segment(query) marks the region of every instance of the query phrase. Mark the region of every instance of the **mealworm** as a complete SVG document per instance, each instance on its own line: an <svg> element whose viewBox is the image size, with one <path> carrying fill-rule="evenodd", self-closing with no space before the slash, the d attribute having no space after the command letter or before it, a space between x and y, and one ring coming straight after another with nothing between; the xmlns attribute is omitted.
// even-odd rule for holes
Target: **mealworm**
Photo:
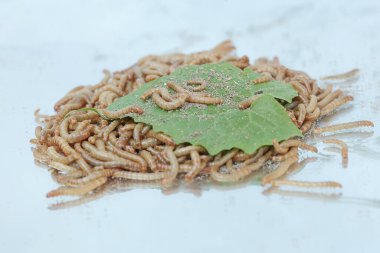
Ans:
<svg viewBox="0 0 380 253"><path fill-rule="evenodd" d="M97 90L94 94L91 100L92 105L93 104L99 100L101 95L106 93L107 91L110 92L111 92L118 96L122 96L123 94L123 93L120 89L116 87L111 85L107 85Z"/></svg>
<svg viewBox="0 0 380 253"><path fill-rule="evenodd" d="M197 151L191 151L192 152L190 154L193 165L192 163L192 170L187 173L185 177L186 180L189 181L193 180L194 176L195 178L199 172L203 169L201 166L201 162L199 154Z"/></svg>
<svg viewBox="0 0 380 253"><path fill-rule="evenodd" d="M305 119L306 113L306 108L304 104L299 104L298 107L299 114L297 120L298 126L301 126Z"/></svg>
<svg viewBox="0 0 380 253"><path fill-rule="evenodd" d="M150 97L155 93L159 94L163 99L169 102L173 101L174 99L174 97L170 94L168 90L164 88L153 88L143 93L140 97L140 99L144 100L144 101Z"/></svg>
<svg viewBox="0 0 380 253"><path fill-rule="evenodd" d="M353 100L353 97L351 96L346 96L342 98L334 100L328 104L324 107L323 108L321 112L321 116L327 115L328 114L333 111L337 108Z"/></svg>
<svg viewBox="0 0 380 253"><path fill-rule="evenodd" d="M54 146L50 146L52 147L48 147L46 153L49 157L51 159L56 162L63 163L61 164L66 164L66 165L74 161L75 159L72 155L66 156L59 154L56 150Z"/></svg>
<svg viewBox="0 0 380 253"><path fill-rule="evenodd" d="M266 175L262 178L261 183L263 185L270 183L274 180L280 177L286 173L291 165L298 161L298 157L292 156L288 158L280 163L279 167L275 170Z"/></svg>
<svg viewBox="0 0 380 253"><path fill-rule="evenodd" d="M281 155L273 156L272 159L274 161L280 162L291 158L294 157L296 157L298 160L298 147L292 147L289 151L289 152L283 155Z"/></svg>
<svg viewBox="0 0 380 253"><path fill-rule="evenodd" d="M130 106L116 111L106 110L108 109L97 110L99 111L106 117L110 119L115 119L122 118L126 116L130 113L143 114L143 112L144 112L142 108L138 106Z"/></svg>
<svg viewBox="0 0 380 253"><path fill-rule="evenodd" d="M54 161L49 161L47 165L52 168L57 170L69 173L72 172L77 171L79 170L74 167L70 166L69 165Z"/></svg>
<svg viewBox="0 0 380 253"><path fill-rule="evenodd" d="M327 85L326 89L321 93L317 96L317 100L320 101L322 100L328 95L332 92L332 88L333 88L331 84L330 84L328 85Z"/></svg>
<svg viewBox="0 0 380 253"><path fill-rule="evenodd" d="M242 162L248 159L253 157L254 154L247 154L242 151L238 152L232 159L234 161L238 162Z"/></svg>
<svg viewBox="0 0 380 253"><path fill-rule="evenodd" d="M97 139L96 138L95 144L96 148L102 151L105 151L105 144L103 140Z"/></svg>
<svg viewBox="0 0 380 253"><path fill-rule="evenodd" d="M177 176L179 169L179 167L177 159L172 149L168 148L166 148L165 151L165 153L169 160L170 166L170 171L168 175L162 180L162 185L165 186L169 186L174 180Z"/></svg>
<svg viewBox="0 0 380 253"><path fill-rule="evenodd" d="M74 143L79 142L86 139L90 136L94 129L94 126L92 125L88 125L84 130L80 130L72 132L73 133L68 133L68 126L70 119L71 118L67 118L63 120L60 126L60 135L69 143Z"/></svg>
<svg viewBox="0 0 380 253"><path fill-rule="evenodd" d="M238 108L244 110L242 109L246 109L250 107L253 102L259 98L262 94L256 94L258 95L254 95L246 100L243 101L238 104Z"/></svg>
<svg viewBox="0 0 380 253"><path fill-rule="evenodd" d="M162 133L157 133L152 130L150 130L146 135L147 137L151 137L156 139L163 143L167 144L165 145L174 146L175 144L175 143L172 139L172 138Z"/></svg>
<svg viewBox="0 0 380 253"><path fill-rule="evenodd" d="M239 150L235 148L234 148L219 159L209 163L209 166L213 167L215 166L219 167L223 165L229 160L233 158L237 153Z"/></svg>
<svg viewBox="0 0 380 253"><path fill-rule="evenodd" d="M320 114L321 116L321 111L317 106L314 111L311 113L306 114L305 119L305 120L310 122L314 121L319 118Z"/></svg>
<svg viewBox="0 0 380 253"><path fill-rule="evenodd" d="M147 150L153 154L159 161L159 162L164 163L168 162L167 161L161 153L161 152L158 151L151 147L148 147ZM180 161L180 159L177 160Z"/></svg>
<svg viewBox="0 0 380 253"><path fill-rule="evenodd" d="M156 173L157 169L156 163L153 157L148 151L144 150L141 150L143 151L139 151L141 152L139 153L141 157L145 160L149 167L154 173L155 171ZM143 170L142 172L144 172Z"/></svg>
<svg viewBox="0 0 380 253"><path fill-rule="evenodd" d="M185 147L176 149L174 152L177 157L189 155L192 151L196 151L200 153L204 153L206 151L203 147L199 146L187 146Z"/></svg>
<svg viewBox="0 0 380 253"><path fill-rule="evenodd" d="M141 141L140 145L137 145L134 140L131 140L130 142L131 146L137 149L147 149L145 148L156 146L158 144L158 140L154 138L146 138Z"/></svg>
<svg viewBox="0 0 380 253"><path fill-rule="evenodd" d="M188 102L201 104L212 105L216 105L221 104L223 103L223 99L219 98L217 98L206 96L202 96L192 95L192 94L186 98L187 103Z"/></svg>
<svg viewBox="0 0 380 253"><path fill-rule="evenodd" d="M265 153L269 150L269 147L263 147L259 149L254 153L252 158L248 159L243 162L243 166L245 166L251 164L255 162Z"/></svg>
<svg viewBox="0 0 380 253"><path fill-rule="evenodd" d="M83 195L87 193L92 191L107 182L107 178L103 177L104 178L99 178L95 180L91 181L76 188L66 187L61 187L55 190L49 192L47 195L48 198L53 197L65 195Z"/></svg>
<svg viewBox="0 0 380 253"><path fill-rule="evenodd" d="M273 140L273 145L275 149L276 152L280 154L284 154L288 152L290 147L296 147L313 152L317 153L318 151L318 149L316 147L309 145L302 141L289 139L289 140L284 141L280 144L275 140Z"/></svg>
<svg viewBox="0 0 380 253"><path fill-rule="evenodd" d="M191 80L187 81L187 87L190 91L195 92L197 92L205 90L206 86L207 86L207 82L206 82L202 80ZM196 87L190 86L192 85L197 85Z"/></svg>
<svg viewBox="0 0 380 253"><path fill-rule="evenodd" d="M255 171L261 168L264 164L270 157L272 153L272 151L268 151L265 155L261 156L257 161L251 164L247 165L246 165L242 168L232 173L228 174L221 173L217 171L218 166L213 167L211 170L211 176L215 181L222 182L236 182L246 177Z"/></svg>
<svg viewBox="0 0 380 253"><path fill-rule="evenodd" d="M324 127L315 128L313 132L316 134L320 134L326 132L335 132L337 131L349 129L361 127L374 127L374 126L373 122L364 120L365 121L357 121L345 123L338 124Z"/></svg>
<svg viewBox="0 0 380 253"><path fill-rule="evenodd" d="M306 108L307 113L311 113L314 112L317 107L317 97L314 95L312 95L311 94L309 103Z"/></svg>
<svg viewBox="0 0 380 253"><path fill-rule="evenodd" d="M170 110L174 110L179 108L183 106L185 102L188 95L184 93L180 93L177 98L177 99L174 100L169 102L164 100L158 93L153 93L152 98L153 102L162 109L169 111Z"/></svg>
<svg viewBox="0 0 380 253"><path fill-rule="evenodd" d="M322 108L324 107L335 99L339 97L342 93L342 91L341 90L337 90L327 95L325 98L318 102L318 107Z"/></svg>
<svg viewBox="0 0 380 253"><path fill-rule="evenodd" d="M99 170L95 171L88 175L84 177L72 179L67 180L67 183L74 187L77 186L82 185L95 180L99 178L107 178L112 177L115 172L120 170L114 169L102 169L104 170Z"/></svg>
<svg viewBox="0 0 380 253"><path fill-rule="evenodd" d="M135 127L133 131L133 138L135 142L136 147L140 147L141 145L141 139L140 135L141 131L144 126L144 124L142 123L138 123Z"/></svg>
<svg viewBox="0 0 380 253"><path fill-rule="evenodd" d="M127 151L124 151L116 147L111 145L107 145L106 148L108 150L114 153L119 156L132 161L136 162L141 166L140 170L142 171L146 171L147 167L147 162L141 157L140 156Z"/></svg>
<svg viewBox="0 0 380 253"><path fill-rule="evenodd" d="M308 131L310 130L313 125L314 121L312 120L308 120L304 121L304 122L300 129L303 134L304 134Z"/></svg>
<svg viewBox="0 0 380 253"><path fill-rule="evenodd" d="M259 77L253 80L252 81L253 84L260 84L265 83L273 80L271 79L273 78L266 76L261 76L263 77Z"/></svg>
<svg viewBox="0 0 380 253"><path fill-rule="evenodd" d="M290 82L290 83L295 90L300 94L298 95L301 95L306 98L307 96L308 98L308 92L306 88L298 82L297 81L294 81Z"/></svg>
<svg viewBox="0 0 380 253"><path fill-rule="evenodd" d="M324 143L333 144L339 145L341 148L341 152L342 158L343 160L347 160L348 158L348 149L347 145L344 141L336 139L327 139L323 141Z"/></svg>
<svg viewBox="0 0 380 253"><path fill-rule="evenodd" d="M335 80L348 79L356 77L359 72L359 69L353 69L349 71L344 73L340 74L326 76L319 78L322 80Z"/></svg>
<svg viewBox="0 0 380 253"><path fill-rule="evenodd" d="M121 122L119 121L121 120L115 120L113 121L109 124L109 125L102 129L100 133L98 135L99 137L103 137L103 140L106 142L108 140L109 136L110 133L119 126Z"/></svg>
<svg viewBox="0 0 380 253"><path fill-rule="evenodd" d="M320 188L325 187L338 188L342 188L342 186L340 183L332 181L318 182L310 182L302 181L288 180L284 179L282 180L276 179L278 180L274 180L271 182L273 187L277 187L285 185L286 186L293 186L309 188Z"/></svg>

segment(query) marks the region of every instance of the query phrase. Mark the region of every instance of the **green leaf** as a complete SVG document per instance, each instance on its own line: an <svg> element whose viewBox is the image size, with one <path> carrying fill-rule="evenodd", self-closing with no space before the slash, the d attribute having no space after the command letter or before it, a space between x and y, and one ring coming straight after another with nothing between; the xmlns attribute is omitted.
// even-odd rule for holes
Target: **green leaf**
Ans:
<svg viewBox="0 0 380 253"><path fill-rule="evenodd" d="M144 109L144 113L140 115L134 114L128 115L136 121L152 125L153 129L158 132L163 132L172 137L176 143L189 143L205 147L212 156L221 151L236 147L247 153L252 153L262 146L271 145L273 139L280 141L295 136L301 136L301 132L291 121L283 107L274 97L289 102L298 94L289 84L273 81L256 85L251 81L261 76L250 69L242 70L228 63L220 63L218 64L190 65L178 69L170 75L159 78L144 85L132 93L118 99L107 108L111 110L118 110L131 105L138 105ZM155 87L165 87L169 81L184 86L190 80L203 80L208 83L205 92L215 97L221 98L225 101L220 105L204 105L192 104L176 110L170 111L162 110L149 99L145 102L139 98L146 91ZM247 110L238 109L239 102L247 99L257 92L264 93Z"/></svg>

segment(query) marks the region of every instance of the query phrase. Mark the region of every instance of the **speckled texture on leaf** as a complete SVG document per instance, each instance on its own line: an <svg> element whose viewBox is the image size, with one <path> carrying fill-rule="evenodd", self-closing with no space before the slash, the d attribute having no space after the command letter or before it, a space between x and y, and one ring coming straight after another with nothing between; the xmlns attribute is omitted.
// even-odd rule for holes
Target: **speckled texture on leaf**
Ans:
<svg viewBox="0 0 380 253"><path fill-rule="evenodd" d="M221 63L217 64L191 65L180 68L170 75L162 77L146 84L128 95L118 99L107 108L111 110L117 110L132 105L140 105L144 110L143 115L129 114L137 122L142 122L152 125L154 130L163 132L173 138L176 143L189 143L205 147L212 156L223 150L227 150L236 147L247 153L252 153L262 146L271 144L273 139L282 140L301 135L300 131L291 121L282 105L276 101L273 97L290 102L297 94L291 85L275 81L254 85L252 80L261 76L248 68L243 71L228 63ZM172 82L184 86L188 80L205 80L208 84L205 92L215 97L224 99L224 103L218 106L210 105L196 105L171 111L162 110L149 99L145 102L139 98L146 91L154 87L165 87L167 82ZM253 103L251 107L245 110L238 110L238 103L248 98L258 91L264 92L262 96Z"/></svg>

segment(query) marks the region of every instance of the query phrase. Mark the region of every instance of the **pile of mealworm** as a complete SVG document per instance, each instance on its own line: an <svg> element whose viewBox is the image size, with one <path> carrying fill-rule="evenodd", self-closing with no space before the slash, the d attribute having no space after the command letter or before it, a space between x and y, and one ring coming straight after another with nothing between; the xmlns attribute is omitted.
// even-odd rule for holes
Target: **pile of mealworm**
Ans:
<svg viewBox="0 0 380 253"><path fill-rule="evenodd" d="M235 48L230 41L225 41L211 50L190 54L174 54L161 56L151 55L145 57L129 68L111 73L105 70L103 79L96 85L75 87L54 105L55 115L43 115L36 111L35 116L40 125L35 130L35 138L30 141L35 145L33 152L36 161L47 165L54 180L63 186L48 193L48 197L64 195L84 195L93 194L108 182L119 180L134 182L139 181L149 181L160 182L163 188L169 187L176 181L190 182L201 178L205 178L219 182L236 182L247 177L256 171L262 170L269 163L274 164L271 171L265 174L262 179L262 185L269 184L276 186L287 185L306 187L342 187L339 183L330 181L322 182L305 182L286 179L287 172L292 165L298 162L300 149L318 153L317 148L298 138L293 138L280 142L273 140L273 146L262 147L252 154L247 154L238 149L224 151L214 156L209 155L203 147L186 144L176 144L170 137L160 132L154 132L150 125L134 122L128 115L132 113L144 113L142 109L134 106L111 112L106 109L114 100L131 92L148 82L169 74L179 67L186 65L196 65L226 61L242 69L250 68L264 76L252 84L276 80L291 84L298 93L292 102L284 105L293 123L304 133L312 131L319 133L363 126L374 126L371 121L361 121L320 128L314 126L318 119L333 112L339 107L353 100L352 96L346 96L340 89L334 90L330 84L325 89L318 87L317 82L304 72L293 70L281 65L278 58L271 60L262 57L252 64L247 56L238 57L233 54ZM145 94L144 100L152 95L155 102L165 110L172 110L187 103L201 103L207 100L212 104L223 103L220 99L207 96L193 96L187 91L182 93L174 99L161 90ZM330 138L324 142L341 146L343 159L347 159L347 145L342 141ZM329 76L325 79L349 78L357 74L357 69L341 75ZM77 110L86 107L101 110L103 115L109 118L123 118L115 120L107 120L92 111ZM256 97L252 97L249 101L240 105L240 109L247 109ZM192 92L200 91L203 83L199 83L198 89ZM183 87L174 87L183 92Z"/></svg>

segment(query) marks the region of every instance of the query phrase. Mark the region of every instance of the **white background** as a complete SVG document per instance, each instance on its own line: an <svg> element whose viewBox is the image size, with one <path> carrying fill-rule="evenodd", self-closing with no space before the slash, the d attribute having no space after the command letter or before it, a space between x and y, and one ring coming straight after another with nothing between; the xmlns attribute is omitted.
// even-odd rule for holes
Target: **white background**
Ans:
<svg viewBox="0 0 380 253"><path fill-rule="evenodd" d="M379 148L380 102L380 4L379 0L365 1L232 1L50 1L0 0L0 100L1 106L0 225L0 252L9 252L195 252L379 252L380 246L380 153ZM349 143L349 168L342 168L339 154L328 149L317 139L310 139L321 151L316 162L310 163L294 178L302 180L337 180L345 186L341 191L316 190L317 194L304 194L290 193L263 195L261 186L252 184L228 190L210 187L197 196L184 191L166 196L157 189L140 189L112 195L79 207L51 212L47 207L59 201L45 198L46 192L57 187L46 170L34 165L29 143L34 131L33 111L39 106L43 113L52 113L52 105L66 92L77 85L94 84L102 78L101 69L119 70L133 64L138 58L150 53L187 52L207 49L227 38L234 40L239 55L246 54L252 59L262 56L279 56L284 65L305 71L315 78L360 67L361 75L357 82L336 85L355 97L355 101L335 116L326 118L320 125L363 119L373 120L376 126L372 132L338 136Z"/></svg>

